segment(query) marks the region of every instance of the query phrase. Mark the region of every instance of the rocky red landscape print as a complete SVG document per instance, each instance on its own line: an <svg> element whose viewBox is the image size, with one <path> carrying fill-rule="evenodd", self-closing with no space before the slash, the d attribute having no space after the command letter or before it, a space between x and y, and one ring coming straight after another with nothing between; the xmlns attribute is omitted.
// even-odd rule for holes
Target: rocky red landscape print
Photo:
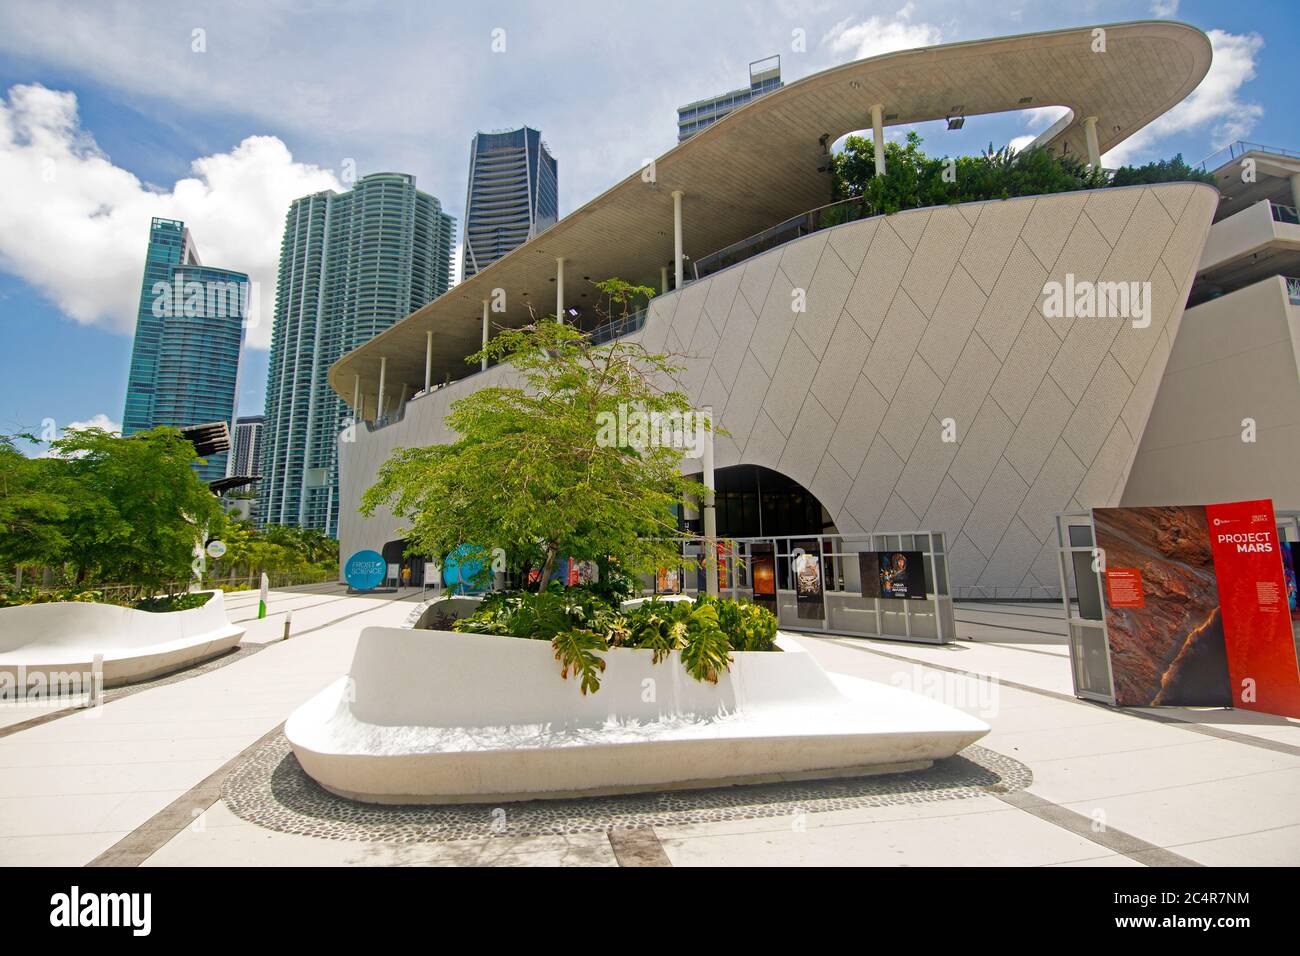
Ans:
<svg viewBox="0 0 1300 956"><path fill-rule="evenodd" d="M1204 506L1093 509L1097 546L1103 550L1105 567L1139 568L1145 602L1144 607L1105 607L1116 703L1122 706L1231 706L1231 692L1220 603Z"/></svg>

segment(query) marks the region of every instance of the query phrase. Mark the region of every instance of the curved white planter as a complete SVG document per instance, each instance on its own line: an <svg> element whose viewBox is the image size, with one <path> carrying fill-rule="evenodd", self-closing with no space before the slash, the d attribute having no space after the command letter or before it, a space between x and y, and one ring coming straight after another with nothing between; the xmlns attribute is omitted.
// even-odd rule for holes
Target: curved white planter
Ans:
<svg viewBox="0 0 1300 956"><path fill-rule="evenodd" d="M284 730L303 769L324 787L345 797L377 803L442 803L566 797L578 794L625 792L916 769L952 755L988 733L988 726L963 712L915 694L868 681L827 673L796 642L781 634L782 652L735 653L732 667L715 686L689 677L676 654L656 665L649 650L615 648L604 655L607 664L598 693L582 696L574 679L562 680L549 642L439 631L370 627L361 634L350 673L295 710Z"/></svg>
<svg viewBox="0 0 1300 956"><path fill-rule="evenodd" d="M59 602L0 609L0 678L8 678L21 688L41 674L54 687L61 675L90 673L95 655L102 654L104 687L145 680L218 655L237 645L245 632L227 619L222 591L213 591L204 606L181 611L149 612L114 605L83 602Z"/></svg>

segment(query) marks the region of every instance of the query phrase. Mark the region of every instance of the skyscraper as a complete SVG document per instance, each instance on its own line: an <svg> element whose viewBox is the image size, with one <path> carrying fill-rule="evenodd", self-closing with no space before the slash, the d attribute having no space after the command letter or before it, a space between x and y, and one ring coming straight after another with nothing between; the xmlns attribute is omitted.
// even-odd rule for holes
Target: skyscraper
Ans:
<svg viewBox="0 0 1300 956"><path fill-rule="evenodd" d="M731 112L753 100L782 87L779 54L750 63L750 87L735 90L679 107L678 112L679 142L683 142L701 130L711 125Z"/></svg>
<svg viewBox="0 0 1300 956"><path fill-rule="evenodd" d="M232 449L229 456L228 476L260 476L262 438L264 423L264 415L254 416L242 416L237 419L232 437Z"/></svg>
<svg viewBox="0 0 1300 956"><path fill-rule="evenodd" d="M554 224L558 217L558 167L539 131L525 126L514 130L478 134L472 139L462 258L462 278L467 279Z"/></svg>
<svg viewBox="0 0 1300 956"><path fill-rule="evenodd" d="M434 197L416 189L414 176L397 173L378 173L361 178L348 193L325 191L295 200L287 214L278 274L274 323L267 381L259 501L262 522L316 528L334 534L337 526L337 437L352 413L327 384L327 373L332 362L448 290L455 221Z"/></svg>
<svg viewBox="0 0 1300 956"><path fill-rule="evenodd" d="M202 265L195 245L183 222L157 218L152 219L123 418L123 435L162 425L186 427L217 421L233 423L238 387L239 366L249 297L248 278L244 273ZM227 474L226 453L211 456L196 468L202 480L211 481Z"/></svg>

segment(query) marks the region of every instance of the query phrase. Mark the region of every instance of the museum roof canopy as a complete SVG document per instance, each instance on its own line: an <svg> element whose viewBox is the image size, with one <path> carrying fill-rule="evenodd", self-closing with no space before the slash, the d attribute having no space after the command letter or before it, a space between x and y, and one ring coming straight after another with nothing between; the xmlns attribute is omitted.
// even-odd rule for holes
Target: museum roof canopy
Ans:
<svg viewBox="0 0 1300 956"><path fill-rule="evenodd" d="M740 108L655 160L653 182L640 169L528 242L334 363L328 381L340 396L351 402L358 375L363 396L375 397L382 357L386 357L386 395L424 386L427 331L433 331L432 382L461 378L475 370L464 359L480 348L482 304L497 288L506 291L506 311L490 315L494 327L518 327L555 312L557 259L564 258L566 305L591 303L594 293L587 281L616 276L658 287L660 270L673 256L673 191L683 191L684 254L694 260L830 201L827 149L839 136L871 126L870 106L882 103L885 125L914 124L959 114L970 116L1051 106L1066 106L1071 112L1038 139L1050 150L1087 158L1084 119L1093 116L1103 154L1184 99L1203 79L1212 60L1209 39L1195 27L1172 21L1142 21L965 42L897 52L848 63L798 80ZM1095 52L1095 30L1104 30L1105 52Z"/></svg>

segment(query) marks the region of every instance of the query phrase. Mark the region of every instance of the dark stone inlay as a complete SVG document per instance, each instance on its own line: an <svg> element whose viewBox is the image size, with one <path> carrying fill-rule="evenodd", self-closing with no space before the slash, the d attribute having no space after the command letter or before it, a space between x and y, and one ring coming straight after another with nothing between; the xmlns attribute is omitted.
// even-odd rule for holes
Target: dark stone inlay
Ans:
<svg viewBox="0 0 1300 956"><path fill-rule="evenodd" d="M324 790L302 770L286 739L281 734L256 751L224 781L222 797L235 816L271 830L330 839L405 844L511 836L557 835L776 817L878 806L933 802L1020 791L1032 783L1032 773L1023 763L974 745L924 771L853 778L775 783L558 800L430 806L388 806L351 801Z"/></svg>

